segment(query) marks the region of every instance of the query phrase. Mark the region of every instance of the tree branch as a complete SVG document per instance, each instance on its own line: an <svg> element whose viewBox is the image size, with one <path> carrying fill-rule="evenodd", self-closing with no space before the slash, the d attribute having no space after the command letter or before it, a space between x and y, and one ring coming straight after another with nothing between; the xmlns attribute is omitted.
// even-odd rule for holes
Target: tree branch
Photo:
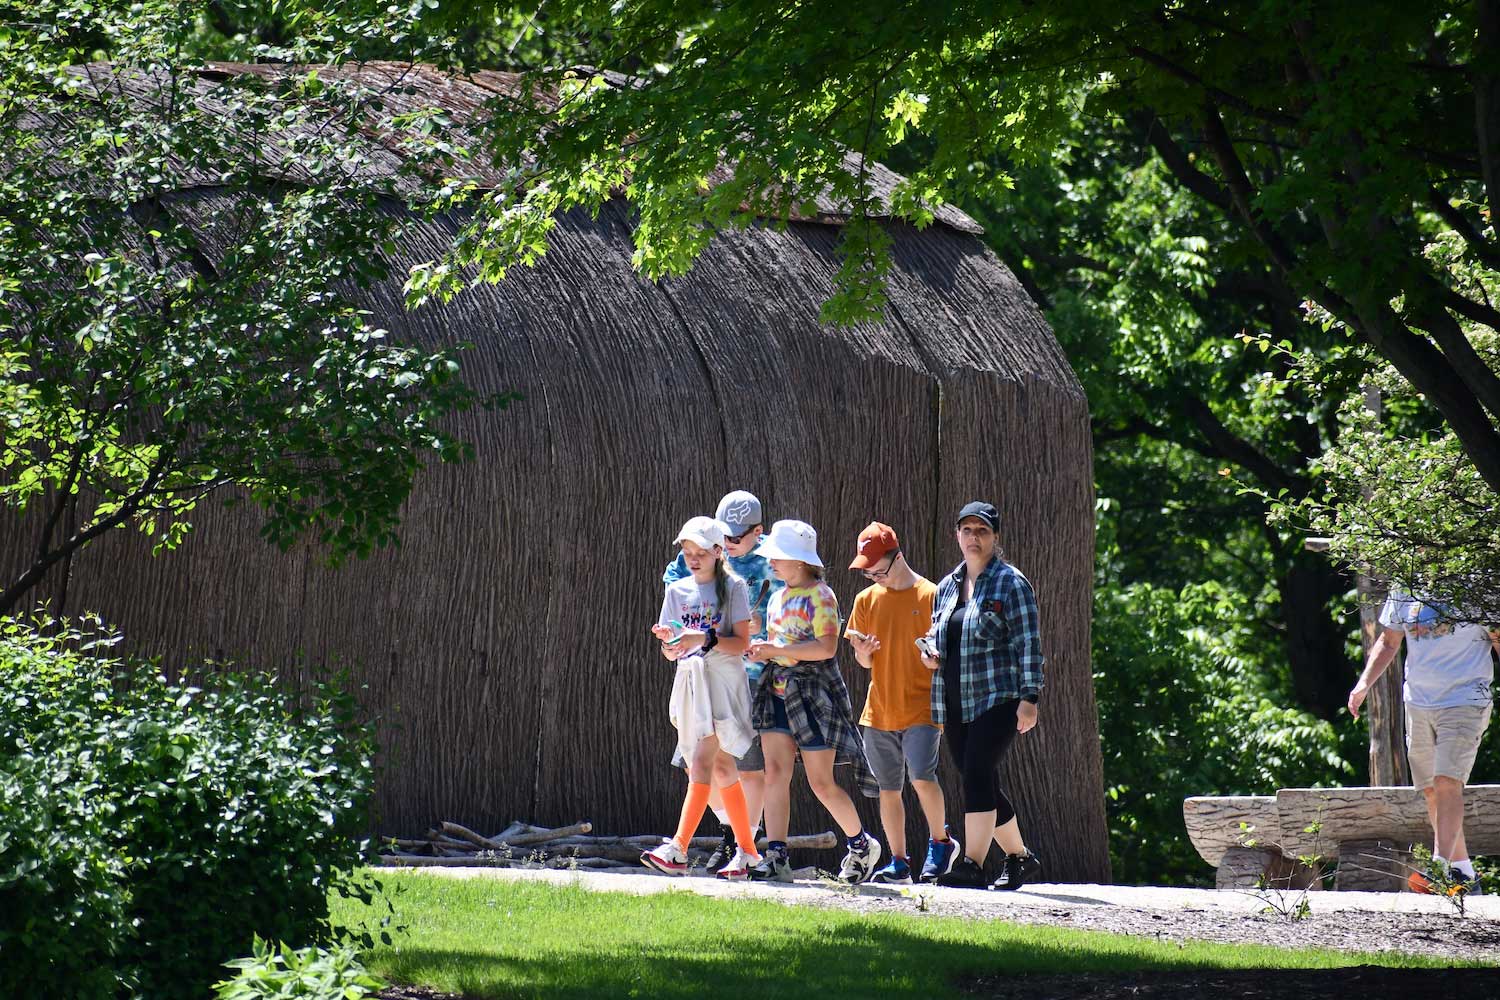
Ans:
<svg viewBox="0 0 1500 1000"><path fill-rule="evenodd" d="M1284 469L1252 443L1229 430L1203 399L1184 393L1176 399L1172 409L1190 422L1197 432L1196 436L1178 434L1134 414L1122 423L1106 426L1095 423L1092 428L1095 441L1100 444L1141 436L1178 445L1211 460L1233 462L1270 490L1285 489L1297 496L1305 495L1310 487L1305 479Z"/></svg>
<svg viewBox="0 0 1500 1000"><path fill-rule="evenodd" d="M166 468L176 449L164 447L140 487L123 501L114 513L90 525L81 531L74 532L56 548L39 556L23 573L0 593L0 615L11 613L21 596L42 580L52 567L107 531L123 523L136 514L143 500L152 493L166 472Z"/></svg>
<svg viewBox="0 0 1500 1000"><path fill-rule="evenodd" d="M1128 46L1126 51L1197 89L1217 102L1236 109L1250 116L1278 125L1295 128L1300 124L1299 120L1291 115L1259 107L1247 100L1213 85L1188 69L1172 61L1165 56L1140 46Z"/></svg>
<svg viewBox="0 0 1500 1000"><path fill-rule="evenodd" d="M1437 295L1415 302L1411 318L1417 327L1426 331L1437 344L1463 383L1494 417L1500 418L1500 379L1478 354L1461 326L1442 306L1447 305L1457 311L1456 300L1480 312L1494 314L1494 310L1473 302L1439 284L1430 276L1420 275L1419 282ZM1487 323L1500 333L1500 314L1495 314Z"/></svg>
<svg viewBox="0 0 1500 1000"><path fill-rule="evenodd" d="M1493 269L1500 270L1500 245L1486 239L1472 223L1464 212L1452 204L1448 198L1434 188L1430 188L1428 194L1429 203L1448 225L1460 235L1479 260Z"/></svg>
<svg viewBox="0 0 1500 1000"><path fill-rule="evenodd" d="M1308 492L1308 482L1303 478L1287 471L1248 441L1236 435L1227 428L1208 404L1197 396L1184 395L1179 398L1178 407L1192 422L1209 446L1209 450L1197 449L1208 457L1223 458L1240 466L1269 489L1276 490L1284 489L1298 497Z"/></svg>
<svg viewBox="0 0 1500 1000"><path fill-rule="evenodd" d="M1436 285L1439 299L1448 308L1474 322L1488 327L1500 334L1500 312L1487 303L1474 300L1455 290L1442 285L1429 276L1425 276L1426 281Z"/></svg>
<svg viewBox="0 0 1500 1000"><path fill-rule="evenodd" d="M1500 0L1476 0L1477 27L1475 47L1471 64L1474 85L1476 136L1482 177L1487 193L1491 219L1500 219Z"/></svg>
<svg viewBox="0 0 1500 1000"><path fill-rule="evenodd" d="M1183 186L1230 217L1234 214L1233 200L1228 191L1211 177L1196 168L1186 152L1174 141L1165 125L1152 111L1131 115L1132 124Z"/></svg>
<svg viewBox="0 0 1500 1000"><path fill-rule="evenodd" d="M1288 274L1296 267L1296 256L1280 237L1269 226L1254 207L1255 191L1234 148L1217 107L1211 102L1205 102L1200 120L1206 142L1224 178L1236 211L1255 234L1280 269Z"/></svg>

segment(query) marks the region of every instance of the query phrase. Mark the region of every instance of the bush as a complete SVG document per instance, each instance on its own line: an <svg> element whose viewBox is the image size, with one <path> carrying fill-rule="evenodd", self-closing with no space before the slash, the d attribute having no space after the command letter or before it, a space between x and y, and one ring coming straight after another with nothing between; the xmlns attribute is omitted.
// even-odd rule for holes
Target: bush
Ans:
<svg viewBox="0 0 1500 1000"><path fill-rule="evenodd" d="M1233 647L1234 624L1251 618L1236 596L1214 585L1193 585L1177 590L1137 584L1096 593L1093 633L1096 695L1099 713L1113 877L1121 883L1212 884L1214 874L1193 849L1185 831L1181 802L1190 795L1271 794L1279 787L1327 785L1345 780L1354 771L1341 755L1339 734L1333 726L1297 708ZM1221 623L1215 631L1203 626L1204 622Z"/></svg>
<svg viewBox="0 0 1500 1000"><path fill-rule="evenodd" d="M109 846L97 772L83 763L22 754L0 766L0 957L0 986L7 995L112 997L119 987L115 967L128 932L122 864ZM35 993L21 993L22 984Z"/></svg>
<svg viewBox="0 0 1500 1000"><path fill-rule="evenodd" d="M116 639L93 625L78 631L0 620L0 772L5 798L0 851L0 990L39 995L102 996L131 989L166 998L204 996L225 961L248 952L255 936L303 944L329 938L327 897L331 890L370 894L351 874L363 860L371 775L369 739L355 728L353 700L332 686L316 685L300 703L265 676L214 673L210 690L167 681L145 665L104 657L104 647ZM57 937L38 946L38 934Z"/></svg>

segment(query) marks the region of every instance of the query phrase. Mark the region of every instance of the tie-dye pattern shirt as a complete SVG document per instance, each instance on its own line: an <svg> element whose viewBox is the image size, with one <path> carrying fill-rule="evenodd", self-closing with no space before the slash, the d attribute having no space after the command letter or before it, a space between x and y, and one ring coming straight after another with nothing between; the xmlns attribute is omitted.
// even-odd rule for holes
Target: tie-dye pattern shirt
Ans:
<svg viewBox="0 0 1500 1000"><path fill-rule="evenodd" d="M767 618L768 641L780 645L791 645L824 636L837 635L840 623L837 597L829 586L820 579L800 588L784 587L771 597ZM786 696L787 672L777 668L790 666L797 661L777 657L770 660L773 665L772 690L779 697Z"/></svg>

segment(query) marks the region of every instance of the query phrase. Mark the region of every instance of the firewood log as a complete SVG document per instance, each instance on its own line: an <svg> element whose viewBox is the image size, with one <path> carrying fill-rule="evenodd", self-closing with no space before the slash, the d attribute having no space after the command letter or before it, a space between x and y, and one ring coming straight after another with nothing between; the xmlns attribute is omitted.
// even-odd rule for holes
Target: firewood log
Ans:
<svg viewBox="0 0 1500 1000"><path fill-rule="evenodd" d="M528 832L509 838L503 842L512 847L527 846L545 843L592 832L592 824L587 821L582 821L573 825L554 829L538 829L534 832Z"/></svg>
<svg viewBox="0 0 1500 1000"><path fill-rule="evenodd" d="M519 867L516 862L507 859L474 857L470 856L458 857L427 857L411 855L386 855L381 857L380 865L390 867Z"/></svg>
<svg viewBox="0 0 1500 1000"><path fill-rule="evenodd" d="M480 848L491 850L504 850L505 843L487 838L461 825L450 822L444 822L440 824L442 832L452 835Z"/></svg>

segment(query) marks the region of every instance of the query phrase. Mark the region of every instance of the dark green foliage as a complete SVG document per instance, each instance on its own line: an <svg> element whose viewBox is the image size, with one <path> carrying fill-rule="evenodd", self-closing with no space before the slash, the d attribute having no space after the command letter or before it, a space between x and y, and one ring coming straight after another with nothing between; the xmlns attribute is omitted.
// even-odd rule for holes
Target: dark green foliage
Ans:
<svg viewBox="0 0 1500 1000"><path fill-rule="evenodd" d="M39 633L30 626L5 619L0 627L0 782L5 791L0 850L0 991L107 997L121 984L157 997L201 997L225 961L250 952L254 935L301 944L327 938L328 893L338 888L368 895L348 874L361 863L371 781L370 746L354 725L354 701L331 686L315 686L300 707L267 677L214 673L209 690L164 680L145 666L102 657L94 647L109 638L96 630Z"/></svg>
<svg viewBox="0 0 1500 1000"><path fill-rule="evenodd" d="M1100 589L1095 603L1094 653L1113 875L1119 883L1212 884L1213 872L1191 847L1182 822L1182 799L1192 795L1273 793L1278 788L1337 784L1353 776L1333 726L1289 705L1287 697L1235 648L1244 639L1248 614L1242 598L1223 587L1195 584L1178 590L1138 584Z"/></svg>
<svg viewBox="0 0 1500 1000"><path fill-rule="evenodd" d="M98 772L89 761L23 754L0 763L0 988L17 996L23 987L40 996L113 997L118 985L117 955L127 935L127 895L123 890L124 866L111 846Z"/></svg>

